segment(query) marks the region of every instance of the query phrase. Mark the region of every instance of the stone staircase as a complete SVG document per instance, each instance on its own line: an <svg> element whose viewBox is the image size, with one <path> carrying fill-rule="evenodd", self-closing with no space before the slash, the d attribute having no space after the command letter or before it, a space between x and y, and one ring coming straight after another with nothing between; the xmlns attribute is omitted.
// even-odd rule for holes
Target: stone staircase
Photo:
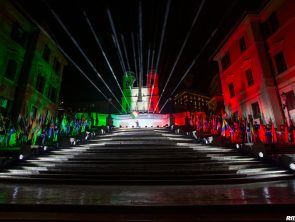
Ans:
<svg viewBox="0 0 295 222"><path fill-rule="evenodd" d="M132 129L116 129L111 134L101 135L92 140L87 144L74 147L60 149L52 152L48 155L25 161L11 169L0 172L1 181L23 182L75 184L118 185L172 185L217 184L249 183L260 181L280 180L294 178L294 175L285 170L261 162L254 158L242 155L233 149L201 144L197 144L194 139L186 136L171 133L170 131L160 128L155 129L147 128L136 128Z"/></svg>

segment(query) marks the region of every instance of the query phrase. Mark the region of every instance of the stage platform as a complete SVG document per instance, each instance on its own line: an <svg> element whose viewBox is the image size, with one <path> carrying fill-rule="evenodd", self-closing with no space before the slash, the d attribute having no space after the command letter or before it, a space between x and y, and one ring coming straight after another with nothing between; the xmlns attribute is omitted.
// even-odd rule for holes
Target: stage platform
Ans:
<svg viewBox="0 0 295 222"><path fill-rule="evenodd" d="M131 128L156 127L162 127L166 125L169 125L169 114L155 114L149 113L151 114L145 113L140 113L136 116L131 114L121 115L112 115L113 121L113 125L116 127Z"/></svg>

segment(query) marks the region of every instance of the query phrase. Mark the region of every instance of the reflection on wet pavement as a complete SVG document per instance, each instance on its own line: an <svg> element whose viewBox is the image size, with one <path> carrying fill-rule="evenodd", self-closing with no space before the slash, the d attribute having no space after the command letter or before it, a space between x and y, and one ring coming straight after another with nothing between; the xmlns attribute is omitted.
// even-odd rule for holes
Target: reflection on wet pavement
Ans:
<svg viewBox="0 0 295 222"><path fill-rule="evenodd" d="M1 184L0 193L0 204L50 204L81 205L110 205L114 206L118 205L127 206L147 206L151 205L156 206L171 206L208 205L219 205L252 204L295 204L295 180L290 180L286 181L280 181L263 183L226 185L206 185L184 186L104 186L82 185L77 186L73 185L32 184Z"/></svg>

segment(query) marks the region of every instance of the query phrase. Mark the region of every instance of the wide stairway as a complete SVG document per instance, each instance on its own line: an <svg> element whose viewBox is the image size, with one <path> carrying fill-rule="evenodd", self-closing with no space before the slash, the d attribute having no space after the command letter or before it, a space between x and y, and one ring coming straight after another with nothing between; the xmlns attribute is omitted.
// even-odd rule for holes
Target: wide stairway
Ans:
<svg viewBox="0 0 295 222"><path fill-rule="evenodd" d="M165 129L136 128L132 129L116 129L112 133L98 136L87 144L74 147L60 149L52 152L48 155L25 161L13 168L0 172L1 181L16 182L67 184L74 184L117 185L183 185L206 184L223 184L246 183L294 178L294 175L285 170L262 162L252 157L242 155L233 149L201 144L197 144L195 140L189 137L172 133Z"/></svg>

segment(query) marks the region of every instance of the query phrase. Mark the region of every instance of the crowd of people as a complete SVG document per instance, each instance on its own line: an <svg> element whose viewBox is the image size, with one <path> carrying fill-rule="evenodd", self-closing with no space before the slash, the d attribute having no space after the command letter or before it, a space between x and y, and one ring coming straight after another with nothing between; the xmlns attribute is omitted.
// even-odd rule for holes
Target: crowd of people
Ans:
<svg viewBox="0 0 295 222"><path fill-rule="evenodd" d="M206 134L215 135L219 135L226 140L232 143L249 143L254 142L282 144L295 144L295 128L293 125L289 126L285 125L281 125L276 129L273 122L270 119L268 123L257 122L250 118L242 118L233 116L227 117L220 115L210 115L203 118L193 117L191 119L192 125L199 135Z"/></svg>
<svg viewBox="0 0 295 222"><path fill-rule="evenodd" d="M0 112L0 148L9 147L21 146L23 144L44 146L45 145L57 145L59 141L63 138L68 136L76 138L82 137L87 131L91 130L91 119L87 116L78 119L74 116L72 117L65 115L58 117L47 118L37 117L33 118L27 117L25 118L20 115L15 125L10 118L3 116Z"/></svg>
<svg viewBox="0 0 295 222"><path fill-rule="evenodd" d="M89 115L78 116L74 115L71 117L65 114L59 117L41 117L41 116L33 118L27 117L25 118L20 115L16 124L13 124L10 118L3 116L0 112L0 148L20 146L23 144L34 145L42 145L40 146L58 144L61 138L69 136L73 138L77 138L85 135L87 131L91 130L94 119ZM246 143L257 142L268 143L291 144L295 144L295 128L291 126L280 125L277 130L271 120L267 124L263 124L248 118L228 117L220 115L214 115L204 116L192 115L189 122L191 129L196 131L198 135L220 135L223 139L233 143Z"/></svg>

